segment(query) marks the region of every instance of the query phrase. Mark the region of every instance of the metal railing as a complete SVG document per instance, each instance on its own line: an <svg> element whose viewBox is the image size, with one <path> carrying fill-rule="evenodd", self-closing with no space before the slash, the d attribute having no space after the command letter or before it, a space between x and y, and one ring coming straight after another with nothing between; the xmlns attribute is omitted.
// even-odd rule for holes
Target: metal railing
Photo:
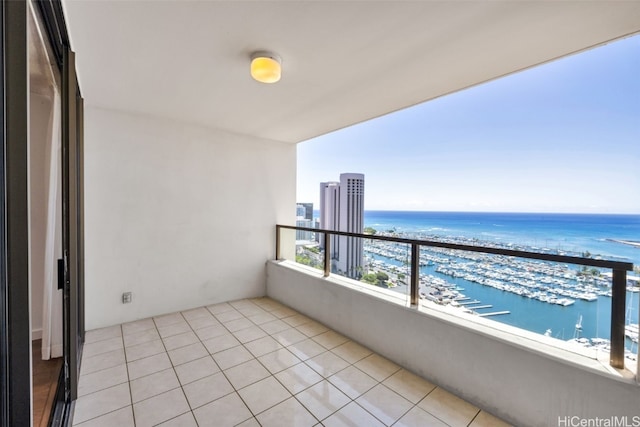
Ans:
<svg viewBox="0 0 640 427"><path fill-rule="evenodd" d="M633 271L633 263L543 253L451 243L429 240L423 240L337 231L284 225L276 225L276 259L281 260L281 230L286 229L324 234L324 276L328 277L331 273L331 257L325 255L331 253L331 240L328 236L342 236L406 244L411 246L410 281L410 303L414 306L419 305L419 284L420 246L425 246L522 258L610 269L612 270L612 280L610 346L610 365L615 368L624 368L626 293L627 271Z"/></svg>

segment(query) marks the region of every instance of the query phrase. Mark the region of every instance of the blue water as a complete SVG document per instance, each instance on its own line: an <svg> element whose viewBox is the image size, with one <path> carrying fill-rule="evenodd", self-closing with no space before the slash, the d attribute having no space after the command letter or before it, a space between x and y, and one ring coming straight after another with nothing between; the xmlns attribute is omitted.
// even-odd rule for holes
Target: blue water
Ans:
<svg viewBox="0 0 640 427"><path fill-rule="evenodd" d="M640 215L554 214L506 213L413 212L377 211L365 211L365 225L381 231L394 230L400 232L419 233L423 235L475 238L486 241L524 245L534 250L546 248L566 252L571 255L587 252L606 259L630 262L640 266L640 248L606 240L611 239L640 241ZM611 297L600 296L595 302L576 300L574 305L567 307L546 303L457 278L441 275L435 271L436 266L421 268L422 274L432 274L464 288L463 293L467 296L493 306L489 311L509 310L511 314L491 317L491 319L541 333L551 328L553 337L568 339L573 337L577 320L582 315L582 336L590 338L594 337L609 338ZM627 292L627 315L633 323L638 323L638 293ZM385 261L397 265L402 264L385 259Z"/></svg>
<svg viewBox="0 0 640 427"><path fill-rule="evenodd" d="M384 231L394 229L398 231L413 231L442 236L470 237L497 242L523 244L534 247L556 249L581 253L587 251L593 254L599 254L608 259L631 262L640 266L640 249L635 247L605 240L610 239L640 241L640 215L555 214L525 213L491 213L365 211L365 226Z"/></svg>

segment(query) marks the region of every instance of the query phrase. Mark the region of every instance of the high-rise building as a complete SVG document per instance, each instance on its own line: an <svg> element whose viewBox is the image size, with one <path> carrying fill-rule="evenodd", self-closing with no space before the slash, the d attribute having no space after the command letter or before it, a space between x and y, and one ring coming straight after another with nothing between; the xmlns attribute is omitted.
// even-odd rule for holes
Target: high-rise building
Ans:
<svg viewBox="0 0 640 427"><path fill-rule="evenodd" d="M296 232L296 241L313 242L314 240L314 233L310 231L298 230ZM298 227L313 228L313 224L312 221L308 220L303 217L299 217L296 221L296 226Z"/></svg>
<svg viewBox="0 0 640 427"><path fill-rule="evenodd" d="M313 228L314 224L312 219L313 209L313 203L298 203L296 206L296 226L299 227ZM314 233L309 231L297 230L296 233L296 241L314 241ZM311 219L308 218L309 208L311 212Z"/></svg>
<svg viewBox="0 0 640 427"><path fill-rule="evenodd" d="M303 206L305 210L304 218L309 221L313 221L313 203L299 203L299 205Z"/></svg>
<svg viewBox="0 0 640 427"><path fill-rule="evenodd" d="M339 218L339 208L340 198L339 196L340 182L320 182L320 209L319 228L329 230L338 230ZM336 260L338 247L336 236L331 236L331 252L329 255L332 260ZM320 247L324 250L324 235L320 235Z"/></svg>
<svg viewBox="0 0 640 427"><path fill-rule="evenodd" d="M324 182L320 184L320 228L325 229L357 233L363 233L364 201L364 174L345 173L340 175L340 182ZM363 262L363 243L361 239L348 237L332 236L330 258L335 261L334 265L336 271L352 278L359 278L361 274L361 269ZM321 247L325 246L321 239Z"/></svg>

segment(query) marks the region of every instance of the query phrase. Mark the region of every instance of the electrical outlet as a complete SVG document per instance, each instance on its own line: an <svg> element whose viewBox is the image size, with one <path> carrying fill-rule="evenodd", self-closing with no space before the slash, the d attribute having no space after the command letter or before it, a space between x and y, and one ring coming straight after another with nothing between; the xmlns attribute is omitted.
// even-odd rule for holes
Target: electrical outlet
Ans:
<svg viewBox="0 0 640 427"><path fill-rule="evenodd" d="M132 292L126 292L122 294L122 301L124 304L133 302L132 301Z"/></svg>

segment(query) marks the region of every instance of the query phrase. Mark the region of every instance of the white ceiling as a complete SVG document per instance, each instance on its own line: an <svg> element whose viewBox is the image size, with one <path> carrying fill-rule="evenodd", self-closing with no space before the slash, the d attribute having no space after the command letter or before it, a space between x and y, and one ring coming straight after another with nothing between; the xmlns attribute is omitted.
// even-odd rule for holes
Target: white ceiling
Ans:
<svg viewBox="0 0 640 427"><path fill-rule="evenodd" d="M243 134L295 143L406 107L640 31L640 1L266 1L88 1L66 0L64 4L72 45L77 54L77 65L81 88L87 104L174 119ZM253 81L248 74L250 52L263 49L272 50L283 58L283 78L278 84L266 85Z"/></svg>

